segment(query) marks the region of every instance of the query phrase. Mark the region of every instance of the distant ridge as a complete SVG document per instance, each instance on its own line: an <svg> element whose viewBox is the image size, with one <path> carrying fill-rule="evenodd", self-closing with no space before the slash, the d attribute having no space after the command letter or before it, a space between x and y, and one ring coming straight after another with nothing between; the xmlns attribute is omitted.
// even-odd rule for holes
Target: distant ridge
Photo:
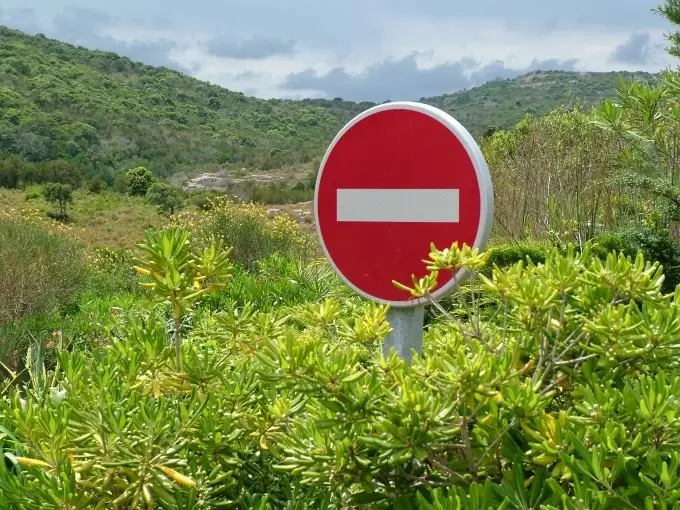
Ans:
<svg viewBox="0 0 680 510"><path fill-rule="evenodd" d="M220 169L245 169L246 173L290 167L313 168L337 130L352 117L375 103L353 102L340 99L266 100L246 96L165 68L149 66L109 52L90 50L37 35L32 36L0 25L0 160L17 153L29 161L67 159L80 166L90 175L99 174L111 179L116 172L143 163L159 175L192 174ZM421 100L450 112L477 137L490 127L508 128L519 121L526 112L543 114L561 105L580 102L590 106L613 94L618 75L650 80L655 76L647 73L618 73L546 72L536 71L513 79L495 80L482 86Z"/></svg>

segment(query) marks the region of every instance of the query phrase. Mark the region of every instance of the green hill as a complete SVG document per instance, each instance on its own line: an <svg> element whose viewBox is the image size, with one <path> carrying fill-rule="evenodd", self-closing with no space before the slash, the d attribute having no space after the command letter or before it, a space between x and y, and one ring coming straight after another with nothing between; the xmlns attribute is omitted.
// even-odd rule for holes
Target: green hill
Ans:
<svg viewBox="0 0 680 510"><path fill-rule="evenodd" d="M28 160L39 161L64 157L79 163L93 173L145 164L161 175L169 175L179 170L190 171L213 165L268 168L304 163L316 157L341 124L370 105L339 101L312 101L264 100L248 97L167 69L148 66L111 53L89 50L38 36L30 36L0 26L0 156L16 152Z"/></svg>
<svg viewBox="0 0 680 510"><path fill-rule="evenodd" d="M478 136L489 128L508 128L520 121L526 112L539 116L563 105L573 106L578 104L588 107L614 95L620 78L653 81L658 75L641 72L587 72L537 71L513 79L495 80L471 89L429 98L421 98L421 100L446 111L453 115L474 134Z"/></svg>
<svg viewBox="0 0 680 510"><path fill-rule="evenodd" d="M12 154L18 154L28 161L69 160L82 168L86 176L99 174L112 181L114 172L137 165L145 165L161 176L212 171L224 167L251 171L304 166L319 158L337 130L354 115L373 104L337 100L264 100L250 97L195 79L172 70L145 65L109 52L94 51L49 39L41 35L31 36L0 26L0 161ZM571 95L590 103L611 94L616 82L616 74L536 73L512 80L495 81L474 89L423 100L451 112L477 136L490 126L509 127L519 120L526 111L544 113L568 101Z"/></svg>

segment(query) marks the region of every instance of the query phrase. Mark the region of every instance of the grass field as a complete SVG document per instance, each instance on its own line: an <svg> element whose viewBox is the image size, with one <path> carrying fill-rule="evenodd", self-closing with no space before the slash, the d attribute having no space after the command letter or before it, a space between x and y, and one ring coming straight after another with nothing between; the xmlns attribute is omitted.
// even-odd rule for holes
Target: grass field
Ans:
<svg viewBox="0 0 680 510"><path fill-rule="evenodd" d="M134 243L142 240L146 229L163 225L168 221L158 214L155 207L140 198L124 196L113 192L104 192L96 194L83 190L75 190L73 203L69 205L70 225L80 239L90 246L103 246L113 248L128 247ZM36 211L43 215L55 208L41 197L38 187L24 190L14 190L0 189L0 200L1 208L6 211L11 209Z"/></svg>
<svg viewBox="0 0 680 510"><path fill-rule="evenodd" d="M92 193L86 190L76 190L73 195L74 201L69 206L70 221L69 225L77 236L87 245L92 247L129 248L143 239L145 231L150 228L158 228L168 224L168 218L158 213L156 207L142 198L124 195L111 191L104 191L98 194ZM37 213L43 217L56 208L51 204L47 203L40 194L40 187L30 187L24 190L13 190L0 188L0 212L12 210ZM311 213L311 203L261 206L272 213L287 213L299 220L305 231L311 232L313 228ZM186 211L198 211L193 205L187 205Z"/></svg>

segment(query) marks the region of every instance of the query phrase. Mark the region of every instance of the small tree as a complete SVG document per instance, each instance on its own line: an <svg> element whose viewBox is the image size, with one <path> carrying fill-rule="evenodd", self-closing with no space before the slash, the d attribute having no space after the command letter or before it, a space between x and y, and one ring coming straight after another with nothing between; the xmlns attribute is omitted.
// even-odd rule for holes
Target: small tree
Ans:
<svg viewBox="0 0 680 510"><path fill-rule="evenodd" d="M147 193L147 199L158 207L159 212L173 214L178 210L184 208L184 202L181 195L181 191L179 188L168 183L160 182L155 182L150 187Z"/></svg>
<svg viewBox="0 0 680 510"><path fill-rule="evenodd" d="M127 190L130 195L137 196L145 196L151 186L156 180L148 169L140 166L127 171L126 175L127 181Z"/></svg>
<svg viewBox="0 0 680 510"><path fill-rule="evenodd" d="M59 211L57 215L58 219L68 219L67 206L68 202L73 202L72 189L70 185L57 183L48 183L43 186L42 192L45 200L53 204L58 205Z"/></svg>
<svg viewBox="0 0 680 510"><path fill-rule="evenodd" d="M23 174L25 163L21 157L17 155L12 155L0 162L0 187L11 188L17 188L19 184L24 178Z"/></svg>
<svg viewBox="0 0 680 510"><path fill-rule="evenodd" d="M216 291L224 287L226 279L230 276L232 268L229 258L231 248L225 249L221 242L212 241L206 248L198 249L191 246L189 232L176 226L160 232L148 231L144 243L137 245L145 255L144 259L135 258L135 270L143 275L152 277L153 281L141 285L151 289L159 300L170 304L174 326L174 342L177 371L181 370L180 333L181 322L185 314L192 310L198 298L204 294Z"/></svg>

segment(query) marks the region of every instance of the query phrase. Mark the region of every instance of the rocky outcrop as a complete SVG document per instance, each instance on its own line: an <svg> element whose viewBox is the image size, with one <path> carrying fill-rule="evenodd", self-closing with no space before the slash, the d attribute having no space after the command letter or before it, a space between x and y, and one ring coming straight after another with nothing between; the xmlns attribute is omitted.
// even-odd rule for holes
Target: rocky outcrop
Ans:
<svg viewBox="0 0 680 510"><path fill-rule="evenodd" d="M268 184L274 182L281 181L283 176L272 174L256 174L244 175L247 169L243 168L238 171L239 177L230 176L226 170L218 172L200 174L187 180L184 186L185 190L195 191L210 190L223 191L234 185L251 183L256 184Z"/></svg>

